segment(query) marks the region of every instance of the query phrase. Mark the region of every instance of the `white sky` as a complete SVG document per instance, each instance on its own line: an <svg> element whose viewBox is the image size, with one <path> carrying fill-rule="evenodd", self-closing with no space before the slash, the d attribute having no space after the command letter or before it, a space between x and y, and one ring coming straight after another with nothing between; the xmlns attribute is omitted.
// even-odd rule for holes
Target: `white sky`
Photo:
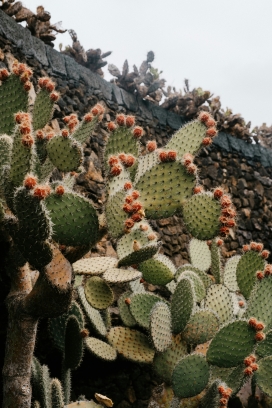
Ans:
<svg viewBox="0 0 272 408"><path fill-rule="evenodd" d="M247 121L251 120L253 126L264 123L272 125L272 0L135 0L25 0L24 5L33 11L41 4L52 14L51 23L61 21L64 28L76 30L79 39L86 50L90 48L99 48L103 51L114 51L107 59L108 63L113 63L121 69L126 58L132 70L133 64L139 66L149 50L153 50L156 54L153 66L163 71L162 77L167 80L166 86L171 85L182 89L184 79L189 78L191 87L201 87L221 97L222 106L231 108L234 113L241 113ZM72 43L69 34L58 34L55 49L62 42L64 46ZM111 78L105 66L104 70L106 79Z"/></svg>

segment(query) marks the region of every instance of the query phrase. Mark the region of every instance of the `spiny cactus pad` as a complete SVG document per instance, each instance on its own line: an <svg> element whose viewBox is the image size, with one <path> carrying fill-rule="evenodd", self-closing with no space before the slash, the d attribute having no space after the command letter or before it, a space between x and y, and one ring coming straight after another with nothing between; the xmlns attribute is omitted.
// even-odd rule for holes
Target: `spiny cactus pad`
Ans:
<svg viewBox="0 0 272 408"><path fill-rule="evenodd" d="M211 364L221 367L233 367L242 363L245 358L252 353L255 345L255 330L245 321L240 320L229 323L222 327L212 340L207 353L207 361Z"/></svg>
<svg viewBox="0 0 272 408"><path fill-rule="evenodd" d="M237 266L242 256L236 255L227 260L224 270L224 274L223 281L224 279L224 284L229 290L234 292L239 290L239 287L237 283L236 274Z"/></svg>
<svg viewBox="0 0 272 408"><path fill-rule="evenodd" d="M53 229L53 239L57 242L63 245L79 246L84 245L91 245L97 242L99 226L97 213L91 203L85 198L73 192L67 192L62 195L52 194L45 199L46 208L50 211L50 217L54 226Z"/></svg>
<svg viewBox="0 0 272 408"><path fill-rule="evenodd" d="M196 302L201 302L204 298L206 294L205 288L203 283L199 276L194 272L192 271L188 271L184 270L179 276L177 280L178 283L181 279L187 278L191 280L193 284Z"/></svg>
<svg viewBox="0 0 272 408"><path fill-rule="evenodd" d="M255 374L256 382L259 388L266 394L271 397L272 397L272 356L268 356L258 361L259 368L258 369Z"/></svg>
<svg viewBox="0 0 272 408"><path fill-rule="evenodd" d="M44 128L46 124L50 121L52 117L53 111L54 102L51 100L50 95L48 91L44 89L40 89L36 96L36 98L34 104L32 115L33 119L33 127L35 131Z"/></svg>
<svg viewBox="0 0 272 408"><path fill-rule="evenodd" d="M174 394L180 398L184 398L196 396L198 394L205 388L208 383L209 379L209 366L204 356L200 354L191 354L191 355L183 357L176 365L173 370L172 378Z"/></svg>
<svg viewBox="0 0 272 408"><path fill-rule="evenodd" d="M186 342L190 344L201 344L206 342L213 338L215 334L219 328L219 323L217 315L213 311L207 310L198 310L193 314L185 328L183 333L183 337Z"/></svg>
<svg viewBox="0 0 272 408"><path fill-rule="evenodd" d="M172 341L171 328L171 314L169 309L167 305L163 302L157 302L153 307L150 314L150 332L152 341L154 346L156 350L160 352L164 352L167 348L171 346Z"/></svg>
<svg viewBox="0 0 272 408"><path fill-rule="evenodd" d="M114 348L108 344L100 340L93 337L87 337L85 341L85 344L88 351L89 351L97 357L107 361L114 361L117 357L117 353L115 349L116 348Z"/></svg>
<svg viewBox="0 0 272 408"><path fill-rule="evenodd" d="M144 156L141 156L138 160L138 166L137 171L134 182L135 182L135 185L143 175L153 167L159 163L158 152L156 151L153 152Z"/></svg>
<svg viewBox="0 0 272 408"><path fill-rule="evenodd" d="M130 311L133 316L139 325L147 329L149 328L150 320L150 314L153 307L156 303L161 301L162 300L159 296L148 293L143 294L139 293L132 296L131 298Z"/></svg>
<svg viewBox="0 0 272 408"><path fill-rule="evenodd" d="M263 271L265 265L265 261L260 255L260 254L254 251L249 251L242 255L237 266L236 274L237 280L238 285L241 292L246 299L248 299L256 281L256 271Z"/></svg>
<svg viewBox="0 0 272 408"><path fill-rule="evenodd" d="M42 165L37 164L36 172L39 178L40 183L46 183L49 181L51 174L55 167L48 157L47 157L45 161Z"/></svg>
<svg viewBox="0 0 272 408"><path fill-rule="evenodd" d="M54 137L49 141L47 145L47 149L48 155L51 161L59 170L63 172L67 172L76 171L82 162L83 159L82 156L83 155L81 145L72 138L68 137L66 138L60 135Z"/></svg>
<svg viewBox="0 0 272 408"><path fill-rule="evenodd" d="M172 329L174 333L179 333L183 331L191 316L194 310L195 304L195 298L193 284L191 280L186 278L180 280L172 297L171 305L172 323Z"/></svg>
<svg viewBox="0 0 272 408"><path fill-rule="evenodd" d="M216 240L213 240L211 246L211 272L214 278L216 283L222 283L222 278L221 251L219 247L217 245Z"/></svg>
<svg viewBox="0 0 272 408"><path fill-rule="evenodd" d="M195 177L187 173L185 167L179 162L170 162L166 163L160 163L156 165L149 170L140 178L135 187L141 193L141 200L143 204L147 218L155 219L168 217L174 215L179 210L185 202L192 194L192 190L195 184Z"/></svg>
<svg viewBox="0 0 272 408"><path fill-rule="evenodd" d="M131 295L132 297L132 292L128 291L126 291L119 297L118 302L119 313L121 318L123 322L126 326L131 327L135 326L137 323L135 319L132 315L129 308L128 304L126 303L126 299L130 299Z"/></svg>
<svg viewBox="0 0 272 408"><path fill-rule="evenodd" d="M267 357L272 355L272 330L266 333L266 336L264 340L257 345L256 352L260 357Z"/></svg>
<svg viewBox="0 0 272 408"><path fill-rule="evenodd" d="M186 202L183 207L183 218L189 232L195 237L201 240L208 240L213 238L219 234L220 226L219 218L221 214L221 206L219 201L215 199L211 193L207 192L194 195L188 200Z"/></svg>
<svg viewBox="0 0 272 408"><path fill-rule="evenodd" d="M77 318L73 315L68 317L66 324L65 335L65 367L69 369L76 369L80 365L83 355L83 340L80 333L81 331L81 325Z"/></svg>
<svg viewBox="0 0 272 408"><path fill-rule="evenodd" d="M79 142L79 143L83 143L87 142L96 126L98 122L98 118L97 117L93 117L92 121L87 121L83 120L72 134L73 139Z"/></svg>
<svg viewBox="0 0 272 408"><path fill-rule="evenodd" d="M117 264L117 259L112 257L93 257L89 258L85 258L80 260L73 263L73 269L76 274L90 275L100 275L105 272L108 268L114 268Z"/></svg>
<svg viewBox="0 0 272 408"><path fill-rule="evenodd" d="M219 380L215 380L212 384L207 391L205 395L202 399L200 404L200 408L218 408L220 407L220 403L221 395L218 390L218 387L222 385L223 387L228 388L226 384Z"/></svg>
<svg viewBox="0 0 272 408"><path fill-rule="evenodd" d="M142 363L151 363L153 360L155 352L150 346L147 338L144 334L132 329L123 327L115 327L110 330L108 336L108 340L111 345L116 349L118 353L122 355L129 360Z"/></svg>
<svg viewBox="0 0 272 408"><path fill-rule="evenodd" d="M80 301L89 320L92 326L99 335L104 336L106 335L107 331L107 329L101 316L100 312L91 306L86 299L84 290L83 286L79 286L77 289Z"/></svg>
<svg viewBox="0 0 272 408"><path fill-rule="evenodd" d="M133 269L129 270L126 270L118 268L110 268L105 272L104 272L102 277L106 282L114 284L115 283L123 283L128 282L141 278L142 274L137 270Z"/></svg>
<svg viewBox="0 0 272 408"><path fill-rule="evenodd" d="M149 283L156 285L165 285L173 280L176 269L174 265L169 258L161 254L157 254L152 258L144 262L139 265L139 270L142 272L144 280Z"/></svg>
<svg viewBox="0 0 272 408"><path fill-rule="evenodd" d="M272 295L271 297L272 289L272 277L270 276L256 282L255 286L251 293L248 304L248 307L244 316L249 318L253 316L258 320L262 322L266 325L266 328L272 328Z"/></svg>
<svg viewBox="0 0 272 408"><path fill-rule="evenodd" d="M206 289L213 283L211 279L206 273L199 269L195 267L190 264L185 264L183 265L177 269L175 276L175 280L176 278L177 282L181 274L185 271L192 271L196 273L201 279Z"/></svg>
<svg viewBox="0 0 272 408"><path fill-rule="evenodd" d="M205 308L212 310L218 315L219 319L219 323L222 324L229 321L233 319L233 303L232 298L229 291L226 287L221 284L215 284L208 287L207 294L205 300Z"/></svg>
<svg viewBox="0 0 272 408"><path fill-rule="evenodd" d="M0 192L3 188L1 187L2 185L2 179L4 171L4 166L8 166L10 164L12 151L12 147L13 141L12 143L12 138L7 135L4 135L0 136L0 174L1 178L0 183Z"/></svg>
<svg viewBox="0 0 272 408"><path fill-rule="evenodd" d="M194 238L190 241L189 246L189 253L191 262L193 266L201 270L206 271L210 268L211 264L211 253L209 248L206 242L205 241L201 241L195 238Z"/></svg>
<svg viewBox="0 0 272 408"><path fill-rule="evenodd" d="M112 290L109 286L104 280L96 276L94 276L87 279L85 286L85 294L86 298L90 305L97 309L105 309L113 303L114 297Z"/></svg>
<svg viewBox="0 0 272 408"><path fill-rule="evenodd" d="M57 408L62 408L64 405L62 387L60 382L58 379L54 378L51 382L51 391L52 407Z"/></svg>
<svg viewBox="0 0 272 408"><path fill-rule="evenodd" d="M140 279L130 282L129 283L130 290L134 293L144 293L146 292L144 287L143 283L140 282Z"/></svg>
<svg viewBox="0 0 272 408"><path fill-rule="evenodd" d="M106 218L107 222L107 225L109 232L113 238L117 238L123 234L125 225L123 224L127 218L127 214L123 209L126 193L125 191L121 190L114 195L109 198L106 204L105 211Z"/></svg>

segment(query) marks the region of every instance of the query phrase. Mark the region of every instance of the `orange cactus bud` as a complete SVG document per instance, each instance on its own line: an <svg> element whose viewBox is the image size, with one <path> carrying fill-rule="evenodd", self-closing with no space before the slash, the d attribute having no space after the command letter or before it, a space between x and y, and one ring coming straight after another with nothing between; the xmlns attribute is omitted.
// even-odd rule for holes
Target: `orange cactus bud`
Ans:
<svg viewBox="0 0 272 408"><path fill-rule="evenodd" d="M265 324L262 322L257 322L256 326L255 327L256 331L261 331L265 328Z"/></svg>
<svg viewBox="0 0 272 408"><path fill-rule="evenodd" d="M208 112L204 111L203 111L199 114L198 118L200 121L206 124L206 123L211 117L211 116Z"/></svg>
<svg viewBox="0 0 272 408"><path fill-rule="evenodd" d="M227 406L228 402L228 399L226 398L221 398L219 402L220 403L220 407L222 407Z"/></svg>
<svg viewBox="0 0 272 408"><path fill-rule="evenodd" d="M227 219L227 221L225 223L226 226L230 228L234 228L232 227L236 226L236 224L235 220L230 218L231 219Z"/></svg>
<svg viewBox="0 0 272 408"><path fill-rule="evenodd" d="M142 231L147 231L148 229L148 225L144 224L142 224L141 223L140 228Z"/></svg>
<svg viewBox="0 0 272 408"><path fill-rule="evenodd" d="M118 114L116 117L116 121L119 126L124 126L125 124L126 119L124 114Z"/></svg>
<svg viewBox="0 0 272 408"><path fill-rule="evenodd" d="M34 140L32 136L29 134L27 134L23 136L21 140L23 145L24 146L29 148L34 144Z"/></svg>
<svg viewBox="0 0 272 408"><path fill-rule="evenodd" d="M218 247L219 246L222 246L223 244L223 240L221 239L217 239L216 243Z"/></svg>
<svg viewBox="0 0 272 408"><path fill-rule="evenodd" d="M209 239L207 242L206 240L206 244L210 247L211 247L212 243L211 239L210 241Z"/></svg>
<svg viewBox="0 0 272 408"><path fill-rule="evenodd" d="M69 137L69 133L68 129L63 129L61 133L64 138L68 138Z"/></svg>
<svg viewBox="0 0 272 408"><path fill-rule="evenodd" d="M111 123L110 121L107 125L108 130L112 132L116 129L116 124L115 123L111 121Z"/></svg>
<svg viewBox="0 0 272 408"><path fill-rule="evenodd" d="M119 160L123 163L125 162L127 155L124 153L122 153L118 155Z"/></svg>
<svg viewBox="0 0 272 408"><path fill-rule="evenodd" d="M102 115L104 114L105 110L104 106L102 104L98 103L94 106L99 110L99 114Z"/></svg>
<svg viewBox="0 0 272 408"><path fill-rule="evenodd" d="M98 116L100 113L99 108L98 110L97 106L95 106L91 109L91 113L95 116Z"/></svg>
<svg viewBox="0 0 272 408"><path fill-rule="evenodd" d="M67 125L68 123L71 119L71 116L65 116L63 119L63 120Z"/></svg>
<svg viewBox="0 0 272 408"><path fill-rule="evenodd" d="M218 392L222 395L225 391L225 387L223 386L218 386Z"/></svg>
<svg viewBox="0 0 272 408"><path fill-rule="evenodd" d="M135 161L136 160L134 156L130 155L127 155L124 161L124 165L129 168L130 167L132 167L134 165Z"/></svg>
<svg viewBox="0 0 272 408"><path fill-rule="evenodd" d="M33 195L37 198L41 200L47 197L50 193L50 187L46 185L44 186L36 186L34 190Z"/></svg>
<svg viewBox="0 0 272 408"><path fill-rule="evenodd" d="M257 243L256 247L256 251L258 252L262 252L263 248L263 244L261 243Z"/></svg>
<svg viewBox="0 0 272 408"><path fill-rule="evenodd" d="M87 113L87 115L86 113L83 119L84 121L88 123L92 121L93 119L93 115L91 113Z"/></svg>
<svg viewBox="0 0 272 408"><path fill-rule="evenodd" d="M131 299L130 298L126 298L125 301L126 304L129 305L131 304Z"/></svg>
<svg viewBox="0 0 272 408"><path fill-rule="evenodd" d="M50 80L44 87L48 93L49 93L53 92L55 88L55 84Z"/></svg>
<svg viewBox="0 0 272 408"><path fill-rule="evenodd" d="M252 363L251 366L250 366L253 372L258 370L259 367L258 364L254 363Z"/></svg>
<svg viewBox="0 0 272 408"><path fill-rule="evenodd" d="M147 238L149 239L147 240L151 240L149 241L154 240L156 239L156 235L154 233L150 233Z"/></svg>
<svg viewBox="0 0 272 408"><path fill-rule="evenodd" d="M222 188L220 187L217 188L216 187L213 193L214 197L214 198L219 199L224 195L224 192Z"/></svg>
<svg viewBox="0 0 272 408"><path fill-rule="evenodd" d="M46 85L50 82L50 78L46 77L41 77L43 78L39 78L38 83L38 84L41 88L45 88Z"/></svg>
<svg viewBox="0 0 272 408"><path fill-rule="evenodd" d="M148 152L152 152L156 150L157 146L157 145L156 141L149 141L148 143L147 141L147 146L146 144Z"/></svg>
<svg viewBox="0 0 272 408"><path fill-rule="evenodd" d="M57 92L53 92L50 94L50 98L53 102L57 102L59 100L60 96L61 95Z"/></svg>
<svg viewBox="0 0 272 408"><path fill-rule="evenodd" d="M127 213L129 214L133 212L131 205L127 203L126 202L123 206L123 210Z"/></svg>
<svg viewBox="0 0 272 408"><path fill-rule="evenodd" d="M244 371L244 374L247 376L249 376L253 374L253 371L251 367L249 366L250 367L246 367Z"/></svg>
<svg viewBox="0 0 272 408"><path fill-rule="evenodd" d="M207 127L215 127L216 123L214 119L215 118L210 117L205 123Z"/></svg>
<svg viewBox="0 0 272 408"><path fill-rule="evenodd" d="M267 276L268 276L272 275L272 266L271 264L267 264L265 267L264 271L264 275Z"/></svg>
<svg viewBox="0 0 272 408"><path fill-rule="evenodd" d="M170 151L167 153L168 161L176 161L177 155L176 151Z"/></svg>
<svg viewBox="0 0 272 408"><path fill-rule="evenodd" d="M23 122L30 122L30 115L27 113L23 112L19 112L14 115L14 116L16 123L21 124Z"/></svg>
<svg viewBox="0 0 272 408"><path fill-rule="evenodd" d="M142 137L144 132L142 127L138 126L136 126L133 130L133 136L137 139L141 138Z"/></svg>
<svg viewBox="0 0 272 408"><path fill-rule="evenodd" d="M125 123L128 128L132 127L133 125L134 127L135 121L135 117L131 115L128 115L126 118L126 119Z"/></svg>
<svg viewBox="0 0 272 408"><path fill-rule="evenodd" d="M116 164L117 165L114 165L111 169L110 173L112 176L116 176L120 175L122 171L122 167L121 166Z"/></svg>
<svg viewBox="0 0 272 408"><path fill-rule="evenodd" d="M55 135L55 134L52 130L50 133L49 131L46 135L46 138L48 141L52 139Z"/></svg>
<svg viewBox="0 0 272 408"><path fill-rule="evenodd" d="M195 188L194 186L193 192L194 194L198 194L203 192L204 190L202 186L196 186Z"/></svg>
<svg viewBox="0 0 272 408"><path fill-rule="evenodd" d="M20 128L20 133L23 135L29 134L31 132L31 128L29 122L24 121L24 122L21 123Z"/></svg>
<svg viewBox="0 0 272 408"><path fill-rule="evenodd" d="M206 134L208 137L212 137L216 136L217 132L217 131L215 127L211 127L207 129Z"/></svg>
<svg viewBox="0 0 272 408"><path fill-rule="evenodd" d="M108 162L109 166L111 166L111 167L118 164L119 162L119 158L116 156L110 156L110 159L109 157Z"/></svg>
<svg viewBox="0 0 272 408"><path fill-rule="evenodd" d="M22 74L27 70L27 65L23 63L19 63L17 66L19 74L21 75Z"/></svg>
<svg viewBox="0 0 272 408"><path fill-rule="evenodd" d="M81 338L85 338L89 336L89 330L85 328L81 330L80 333Z"/></svg>
<svg viewBox="0 0 272 408"><path fill-rule="evenodd" d="M142 204L139 202L135 201L132 205L132 209L134 213L135 211L135 213L140 211L142 208Z"/></svg>
<svg viewBox="0 0 272 408"><path fill-rule="evenodd" d="M260 332L257 332L255 336L255 340L259 342L259 341L263 341L265 338L265 334L263 332L259 331Z"/></svg>
<svg viewBox="0 0 272 408"><path fill-rule="evenodd" d="M250 245L250 249L254 251L258 250L255 248L257 247L257 243L255 242L251 242Z"/></svg>
<svg viewBox="0 0 272 408"><path fill-rule="evenodd" d="M263 259L267 259L269 257L270 253L268 250L263 250L261 253L261 255Z"/></svg>
<svg viewBox="0 0 272 408"><path fill-rule="evenodd" d="M2 81L6 80L9 76L9 74L8 70L4 68L5 69L0 69L0 80Z"/></svg>
<svg viewBox="0 0 272 408"><path fill-rule="evenodd" d="M125 222L125 226L129 229L131 229L134 225L134 221L130 218L128 218Z"/></svg>
<svg viewBox="0 0 272 408"><path fill-rule="evenodd" d="M203 146L208 146L212 144L212 139L209 137L205 137L202 141Z"/></svg>
<svg viewBox="0 0 272 408"><path fill-rule="evenodd" d="M69 121L68 126L70 131L72 132L78 124L79 123L78 119L73 119Z"/></svg>
<svg viewBox="0 0 272 408"><path fill-rule="evenodd" d="M37 184L37 178L33 176L29 175L27 175L24 180L24 186L28 189L33 189Z"/></svg>
<svg viewBox="0 0 272 408"><path fill-rule="evenodd" d="M222 237L226 237L229 233L229 228L224 226L220 228L220 233Z"/></svg>
<svg viewBox="0 0 272 408"><path fill-rule="evenodd" d="M231 206L232 203L230 197L226 195L223 195L221 198L221 206L224 208Z"/></svg>
<svg viewBox="0 0 272 408"><path fill-rule="evenodd" d="M192 163L190 164L186 167L189 174L195 175L197 172L197 166L194 164Z"/></svg>
<svg viewBox="0 0 272 408"><path fill-rule="evenodd" d="M193 161L194 160L194 156L192 154L188 153L187 153L183 155L182 160L184 165L186 166L190 165Z"/></svg>
<svg viewBox="0 0 272 408"><path fill-rule="evenodd" d="M244 305L244 301L240 300L238 303L241 308L243 308L245 304Z"/></svg>
<svg viewBox="0 0 272 408"><path fill-rule="evenodd" d="M30 76L28 72L24 72L20 77L21 84L22 82L23 84L27 82L29 80Z"/></svg>
<svg viewBox="0 0 272 408"><path fill-rule="evenodd" d="M145 283L146 282L142 277L140 280L140 283Z"/></svg>
<svg viewBox="0 0 272 408"><path fill-rule="evenodd" d="M131 195L135 201L137 199L140 197L140 193L136 190L134 190L131 194Z"/></svg>
<svg viewBox="0 0 272 408"><path fill-rule="evenodd" d="M243 249L244 252L246 252L250 251L250 246L248 245L243 245L242 249Z"/></svg>
<svg viewBox="0 0 272 408"><path fill-rule="evenodd" d="M253 317L251 317L248 322L249 325L255 329L257 323L257 319Z"/></svg>
<svg viewBox="0 0 272 408"><path fill-rule="evenodd" d="M258 280L262 280L264 277L264 275L262 271L258 271L256 274L256 276Z"/></svg>
<svg viewBox="0 0 272 408"><path fill-rule="evenodd" d="M163 151L159 153L159 158L161 162L167 162L168 160L168 156L167 152Z"/></svg>
<svg viewBox="0 0 272 408"><path fill-rule="evenodd" d="M41 130L37 130L36 135L37 140L44 140L45 136L44 132L40 129Z"/></svg>
<svg viewBox="0 0 272 408"><path fill-rule="evenodd" d="M134 222L139 222L141 221L143 217L142 214L138 213L134 213L136 214L133 214L131 218L132 218Z"/></svg>
<svg viewBox="0 0 272 408"><path fill-rule="evenodd" d="M25 82L24 86L24 90L27 92L29 92L31 88L31 83L32 82L28 81L26 82Z"/></svg>
<svg viewBox="0 0 272 408"><path fill-rule="evenodd" d="M126 182L124 185L124 190L126 190L126 191L132 188L132 183L130 182Z"/></svg>
<svg viewBox="0 0 272 408"><path fill-rule="evenodd" d="M60 186L57 186L55 190L56 194L61 196L65 193L65 189L62 185L58 185Z"/></svg>
<svg viewBox="0 0 272 408"><path fill-rule="evenodd" d="M229 207L225 208L223 208L222 211L222 215L224 216L233 218L236 217L237 214L235 210Z"/></svg>
<svg viewBox="0 0 272 408"><path fill-rule="evenodd" d="M126 203L131 204L134 200L132 196L131 195L127 195L129 196L126 196L125 201Z"/></svg>

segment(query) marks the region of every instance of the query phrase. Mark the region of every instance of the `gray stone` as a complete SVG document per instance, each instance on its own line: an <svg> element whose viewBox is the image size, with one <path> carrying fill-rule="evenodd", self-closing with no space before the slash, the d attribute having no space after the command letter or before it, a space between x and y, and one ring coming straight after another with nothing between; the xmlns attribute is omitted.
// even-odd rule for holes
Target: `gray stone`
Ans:
<svg viewBox="0 0 272 408"><path fill-rule="evenodd" d="M229 139L228 134L227 134L223 132L219 132L218 136L214 137L213 140L213 144L229 152L230 150Z"/></svg>
<svg viewBox="0 0 272 408"><path fill-rule="evenodd" d="M99 83L97 79L97 75L95 75L92 71L85 67L81 65L77 64L78 72L80 76L80 78L84 81L86 85L94 89L99 89Z"/></svg>
<svg viewBox="0 0 272 408"><path fill-rule="evenodd" d="M163 109L156 105L152 104L149 105L153 114L153 116L157 118L158 119L160 124L165 125L167 124L167 111L164 109Z"/></svg>
<svg viewBox="0 0 272 408"><path fill-rule="evenodd" d="M252 159L255 161L260 161L260 153L258 148L257 147L256 149L257 145L250 144L245 142L243 142L242 146L242 150L241 148L244 157L248 159Z"/></svg>
<svg viewBox="0 0 272 408"><path fill-rule="evenodd" d="M147 101L142 99L141 97L137 96L137 101L140 113L140 115L142 118L152 120L153 118L152 112L151 114L149 107L150 105L151 104Z"/></svg>
<svg viewBox="0 0 272 408"><path fill-rule="evenodd" d="M174 129L178 130L185 122L184 118L179 115L176 114L170 111L167 111L167 124Z"/></svg>
<svg viewBox="0 0 272 408"><path fill-rule="evenodd" d="M57 51L51 47L47 45L45 46L48 60L53 72L53 73L58 74L65 76L67 76L67 73L65 65L65 60L64 55Z"/></svg>
<svg viewBox="0 0 272 408"><path fill-rule="evenodd" d="M118 105L123 105L123 101L121 91L119 87L114 84L112 84L113 97Z"/></svg>
<svg viewBox="0 0 272 408"><path fill-rule="evenodd" d="M240 179L239 180L237 185L238 189L244 190L248 186L246 180L242 178Z"/></svg>
<svg viewBox="0 0 272 408"><path fill-rule="evenodd" d="M137 112L138 108L138 106L136 98L134 95L120 88L121 92L125 107L129 110L133 112Z"/></svg>
<svg viewBox="0 0 272 408"><path fill-rule="evenodd" d="M255 179L259 180L264 186L272 186L272 181L269 177L265 177L261 176L260 175L258 172L254 171L254 175Z"/></svg>
<svg viewBox="0 0 272 408"><path fill-rule="evenodd" d="M78 65L76 61L72 58L68 56L64 55L66 71L69 78L69 79L73 79L76 81L77 81L81 78L80 77L78 70Z"/></svg>
<svg viewBox="0 0 272 408"><path fill-rule="evenodd" d="M93 73L93 75L95 75L99 85L99 88L103 94L106 100L112 100L112 84L109 82L105 80L97 74Z"/></svg>
<svg viewBox="0 0 272 408"><path fill-rule="evenodd" d="M48 66L49 64L46 53L46 50L44 42L39 39L38 38L33 36L32 39L33 51L36 58L43 66Z"/></svg>
<svg viewBox="0 0 272 408"><path fill-rule="evenodd" d="M229 142L230 146L233 151L239 152L243 151L241 144L241 141L238 139L232 136L229 136Z"/></svg>

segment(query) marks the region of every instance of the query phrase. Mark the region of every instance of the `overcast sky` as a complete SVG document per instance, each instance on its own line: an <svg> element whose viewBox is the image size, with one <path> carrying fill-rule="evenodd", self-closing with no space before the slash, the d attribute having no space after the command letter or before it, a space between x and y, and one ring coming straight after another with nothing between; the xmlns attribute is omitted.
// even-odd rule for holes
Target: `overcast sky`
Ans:
<svg viewBox="0 0 272 408"><path fill-rule="evenodd" d="M181 89L185 78L189 79L191 87L201 87L221 97L222 106L231 108L234 113L241 113L247 121L251 120L253 126L264 123L272 125L272 0L166 0L41 0L25 0L24 5L34 11L40 3L52 14L51 23L61 21L64 28L76 30L79 39L86 50L90 48L99 48L103 51L113 51L111 56L107 58L108 63L114 63L120 70L126 58L132 70L133 64L139 66L149 50L153 50L155 54L153 65L163 71L162 77L168 80L166 84ZM69 34L58 34L55 49L62 42L64 46L72 43ZM106 66L104 70L106 79L110 78Z"/></svg>

